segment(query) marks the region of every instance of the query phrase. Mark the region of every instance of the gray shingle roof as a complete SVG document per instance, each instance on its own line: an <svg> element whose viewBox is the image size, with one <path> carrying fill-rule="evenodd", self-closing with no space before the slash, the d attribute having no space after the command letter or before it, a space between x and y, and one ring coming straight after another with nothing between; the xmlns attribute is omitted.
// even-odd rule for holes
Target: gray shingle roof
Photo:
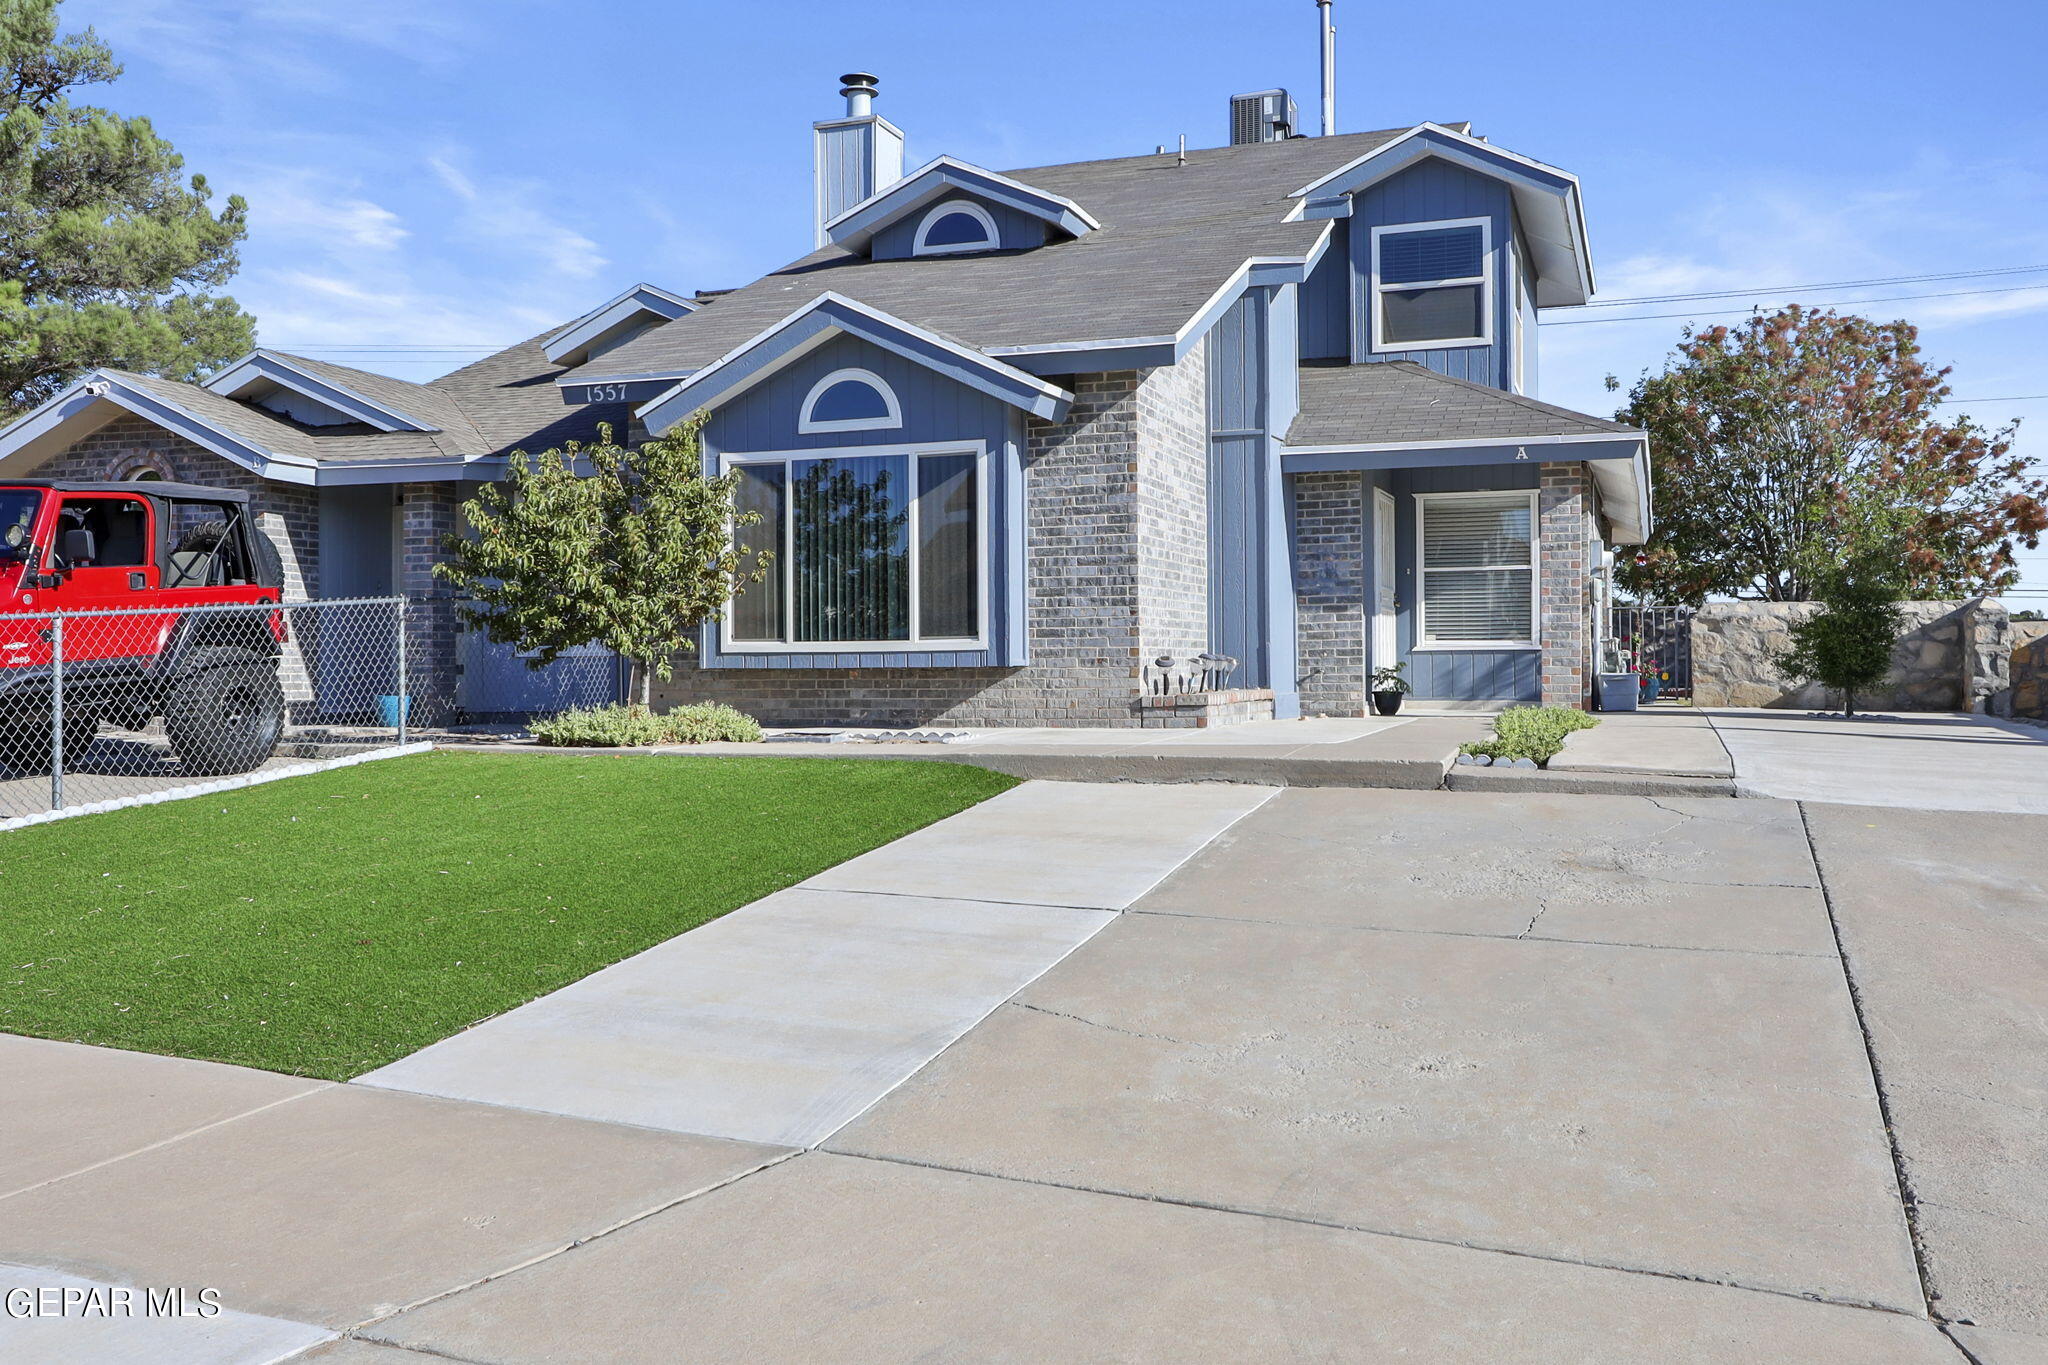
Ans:
<svg viewBox="0 0 2048 1365"><path fill-rule="evenodd" d="M451 395L434 387L281 351L272 352L316 377L356 392L378 404L404 414L424 424L436 428L447 439L436 443L448 454L465 454L479 449L485 439L461 404Z"/></svg>
<svg viewBox="0 0 2048 1365"><path fill-rule="evenodd" d="M1633 434L1633 427L1438 373L1409 360L1350 364L1339 362L1304 364L1300 370L1300 410L1284 438L1289 447L1569 435Z"/></svg>
<svg viewBox="0 0 2048 1365"><path fill-rule="evenodd" d="M977 349L1172 335L1196 313L1250 256L1301 256L1330 225L1324 222L1281 222L1293 205L1290 192L1408 131L1403 129L1191 151L1184 167L1170 153L1006 171L1006 175L1080 204L1103 224L1084 236L1025 251L874 261L830 245L584 365L586 375L669 374L701 369L828 289Z"/></svg>
<svg viewBox="0 0 2048 1365"><path fill-rule="evenodd" d="M196 385L121 371L109 371L250 445L287 459L327 463L402 461L501 454L516 448L539 451L573 440L595 440L598 424L607 422L623 437L630 417L630 404L566 406L554 381L564 369L547 361L536 336L424 385L284 352L273 352L314 375L440 429L433 432L381 432L360 424L315 429Z"/></svg>

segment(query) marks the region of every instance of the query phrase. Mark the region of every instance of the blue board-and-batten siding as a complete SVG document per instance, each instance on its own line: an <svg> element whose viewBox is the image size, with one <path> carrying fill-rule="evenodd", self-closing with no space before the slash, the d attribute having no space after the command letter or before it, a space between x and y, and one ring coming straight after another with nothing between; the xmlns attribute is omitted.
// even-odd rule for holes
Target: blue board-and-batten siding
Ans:
<svg viewBox="0 0 2048 1365"><path fill-rule="evenodd" d="M1461 466L1390 471L1386 486L1396 499L1397 649L1418 700L1538 702L1541 697L1541 650L1414 650L1416 582L1416 494L1423 493L1534 489L1540 485L1540 467L1532 462L1487 466Z"/></svg>
<svg viewBox="0 0 2048 1365"><path fill-rule="evenodd" d="M1001 250L1024 250L1044 245L1048 236L1048 225L1044 219L1009 206L962 191L950 189L930 203L904 216L876 233L870 245L870 254L875 260L908 258L912 256L918 228L932 209L955 200L966 200L974 203L988 213L996 225Z"/></svg>
<svg viewBox="0 0 2048 1365"><path fill-rule="evenodd" d="M1292 584L1288 564L1290 538L1276 431L1292 419L1296 406L1297 350L1296 286L1250 289L1218 321L1208 338L1208 561L1209 649L1241 660L1235 680L1239 685L1272 688L1278 717L1298 715L1297 658Z"/></svg>
<svg viewBox="0 0 2048 1365"><path fill-rule="evenodd" d="M1512 334L1508 280L1507 245L1514 227L1511 193L1503 183L1448 162L1427 159L1359 193L1349 223L1349 250L1351 262L1350 353L1355 361L1409 360L1452 377L1507 389L1513 377L1508 355ZM1489 219L1493 282L1493 343L1484 346L1415 350L1373 350L1371 334L1371 240L1374 227L1481 217Z"/></svg>
<svg viewBox="0 0 2048 1365"><path fill-rule="evenodd" d="M1351 258L1349 233L1345 224L1338 223L1323 257L1300 288L1298 345L1302 360L1347 359L1351 357Z"/></svg>
<svg viewBox="0 0 2048 1365"><path fill-rule="evenodd" d="M873 652L753 653L724 651L718 626L706 627L699 663L706 668L806 669L949 668L1017 666L1028 662L1023 602L1023 416L1008 404L861 339L842 334L712 410L702 433L706 471L715 473L722 455L983 441L988 448L987 534L990 557L988 580L990 649L965 652L880 649ZM904 424L896 429L804 434L797 430L802 404L812 387L829 372L850 366L870 370L889 384L898 399Z"/></svg>

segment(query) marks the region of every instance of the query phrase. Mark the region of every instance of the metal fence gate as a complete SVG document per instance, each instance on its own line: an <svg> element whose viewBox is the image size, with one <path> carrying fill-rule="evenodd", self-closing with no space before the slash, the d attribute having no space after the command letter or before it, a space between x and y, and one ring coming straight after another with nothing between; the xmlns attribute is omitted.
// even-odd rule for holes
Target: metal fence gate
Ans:
<svg viewBox="0 0 2048 1365"><path fill-rule="evenodd" d="M1692 651L1690 625L1695 609L1687 606L1652 607L1618 606L1611 608L1610 637L1634 655L1642 672L1658 674L1664 694L1688 697L1692 694Z"/></svg>
<svg viewBox="0 0 2048 1365"><path fill-rule="evenodd" d="M340 758L405 744L414 715L416 664L407 666L405 599L390 597L280 604L267 603L0 614L0 821L121 801L264 770Z"/></svg>

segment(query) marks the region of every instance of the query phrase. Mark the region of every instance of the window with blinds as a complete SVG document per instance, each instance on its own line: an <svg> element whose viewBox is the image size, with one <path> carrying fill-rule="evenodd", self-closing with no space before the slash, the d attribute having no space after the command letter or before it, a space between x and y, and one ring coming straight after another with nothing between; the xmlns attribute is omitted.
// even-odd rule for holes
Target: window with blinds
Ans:
<svg viewBox="0 0 2048 1365"><path fill-rule="evenodd" d="M1374 347L1380 350L1423 349L1491 343L1491 221L1477 218L1373 229L1372 312Z"/></svg>
<svg viewBox="0 0 2048 1365"><path fill-rule="evenodd" d="M1421 644L1479 647L1535 645L1537 562L1536 495L1531 492L1418 495L1418 640Z"/></svg>
<svg viewBox="0 0 2048 1365"><path fill-rule="evenodd" d="M735 539L742 552L768 551L773 557L767 581L744 588L727 609L726 638L731 648L822 650L881 646L963 649L983 647L985 516L982 452L976 449L935 453L896 451L765 460L745 459L735 466L740 478L735 509L759 514L760 521L735 528Z"/></svg>

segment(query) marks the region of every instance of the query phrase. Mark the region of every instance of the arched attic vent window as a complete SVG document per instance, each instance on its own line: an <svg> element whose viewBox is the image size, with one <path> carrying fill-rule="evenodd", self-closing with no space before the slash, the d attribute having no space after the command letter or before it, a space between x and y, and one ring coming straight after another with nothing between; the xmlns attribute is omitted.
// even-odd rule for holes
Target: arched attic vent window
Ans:
<svg viewBox="0 0 2048 1365"><path fill-rule="evenodd" d="M894 392L881 377L866 369L846 368L828 373L812 387L801 408L798 429L800 433L845 432L899 428L902 424L901 410Z"/></svg>
<svg viewBox="0 0 2048 1365"><path fill-rule="evenodd" d="M945 254L998 249L1000 242L999 234L992 216L979 204L963 199L944 203L930 210L921 221L914 240L913 255Z"/></svg>

